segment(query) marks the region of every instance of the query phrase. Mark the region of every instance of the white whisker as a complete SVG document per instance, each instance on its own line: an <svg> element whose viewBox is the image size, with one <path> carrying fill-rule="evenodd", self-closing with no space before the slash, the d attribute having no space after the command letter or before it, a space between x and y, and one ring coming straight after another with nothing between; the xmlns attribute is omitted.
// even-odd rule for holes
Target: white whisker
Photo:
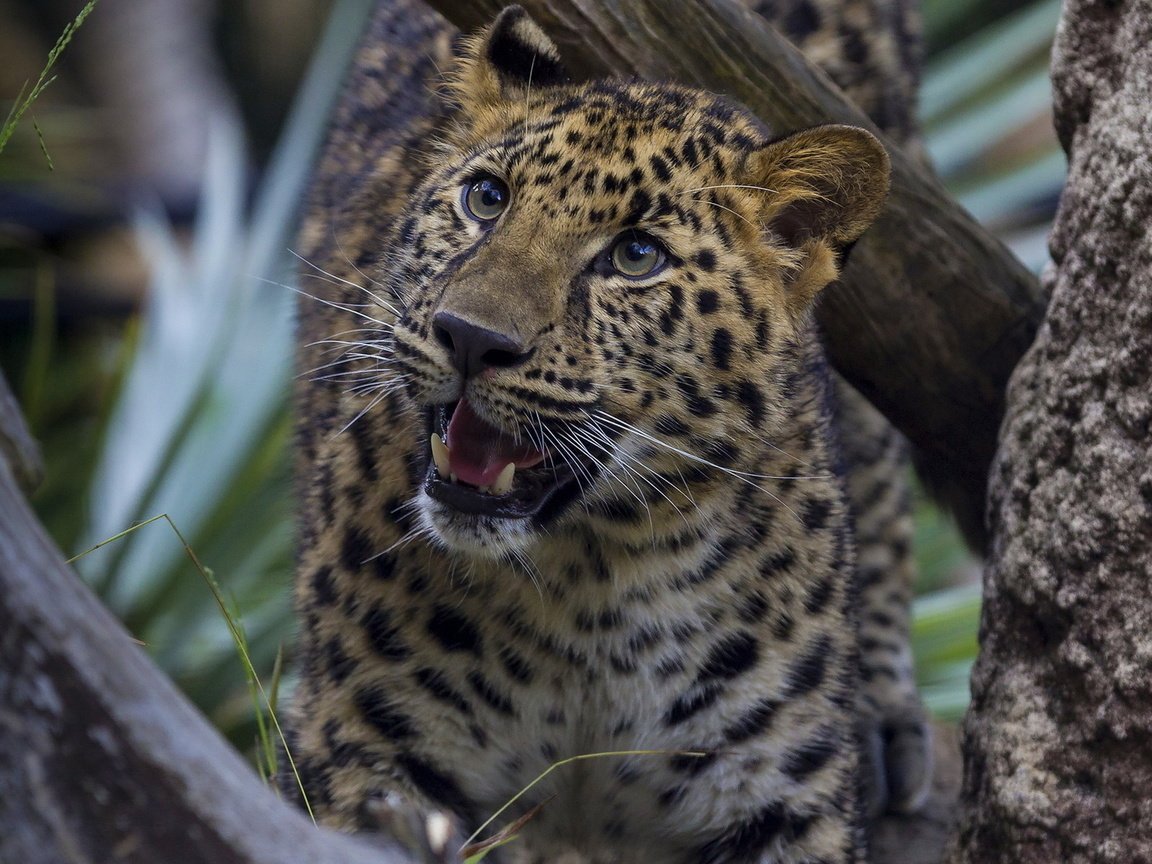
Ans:
<svg viewBox="0 0 1152 864"><path fill-rule="evenodd" d="M340 284L365 293L376 303L396 315L400 315L399 311L390 303L363 285L344 278L325 270L318 265L308 260L293 250L288 250L291 254L304 264L331 280L335 280L336 284ZM372 280L365 276L370 283L375 284Z"/></svg>
<svg viewBox="0 0 1152 864"><path fill-rule="evenodd" d="M642 470L668 485L681 491L640 459L620 448L603 429L598 426L592 426L590 430L595 432L602 437L604 443L599 445L603 450L616 458L618 465L638 482L643 482L651 488L669 504L688 528L692 527L687 518L676 502L652 480L639 473L638 469ZM651 523L652 517L649 509L649 519ZM646 501L644 508L648 509ZM692 496L687 495L690 501Z"/></svg>
<svg viewBox="0 0 1152 864"><path fill-rule="evenodd" d="M268 279L261 279L260 281L283 288L335 309L352 314L378 325L382 328L391 330L394 325L390 322L384 321L362 312L359 308L370 308L370 303L358 308L350 304L341 303L311 294L295 286Z"/></svg>
<svg viewBox="0 0 1152 864"><path fill-rule="evenodd" d="M388 396L388 392L384 391L376 396L360 411L340 429L333 433L332 438L335 438L347 431L353 425L378 405Z"/></svg>
<svg viewBox="0 0 1152 864"><path fill-rule="evenodd" d="M745 216L737 211L718 202L705 199L695 198L692 200L712 206L713 206L730 213L740 220L744 222L758 231L762 228L757 225Z"/></svg>
<svg viewBox="0 0 1152 864"><path fill-rule="evenodd" d="M716 185L702 186L684 190L676 194L681 195L686 195L706 191L726 189L743 189L764 192L770 194L778 194L777 190L755 185L743 184L718 184Z"/></svg>
<svg viewBox="0 0 1152 864"><path fill-rule="evenodd" d="M741 481L764 493L795 515L795 511L768 487L757 481L816 479L822 479L820 475L800 476L793 477L761 474L724 467L704 458L663 441L639 428L602 411L594 412L598 418L620 430L636 435L642 439L683 457L721 472ZM823 480L831 475L824 474Z"/></svg>
<svg viewBox="0 0 1152 864"><path fill-rule="evenodd" d="M829 479L832 475L828 473L809 475L774 475L764 474L725 467L662 440L633 425L605 412L597 410L595 416L621 430L635 434L649 442L698 463L745 481L760 480L806 480Z"/></svg>

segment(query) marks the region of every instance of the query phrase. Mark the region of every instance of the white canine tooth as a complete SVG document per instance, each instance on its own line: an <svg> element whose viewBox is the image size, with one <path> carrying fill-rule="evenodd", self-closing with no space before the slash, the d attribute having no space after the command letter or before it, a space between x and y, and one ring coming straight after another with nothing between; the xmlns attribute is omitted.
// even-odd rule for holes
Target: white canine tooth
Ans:
<svg viewBox="0 0 1152 864"><path fill-rule="evenodd" d="M450 838L452 826L448 817L440 813L433 813L425 821L425 831L429 845L436 856L443 856Z"/></svg>
<svg viewBox="0 0 1152 864"><path fill-rule="evenodd" d="M458 483L458 478L456 474L450 472L449 476L450 482L454 483Z"/></svg>
<svg viewBox="0 0 1152 864"><path fill-rule="evenodd" d="M432 456L438 472L442 478L450 475L449 452L448 448L437 433L432 433L430 439Z"/></svg>
<svg viewBox="0 0 1152 864"><path fill-rule="evenodd" d="M515 472L515 464L510 462L504 468L500 473L492 485L492 494L499 496L506 495L512 489Z"/></svg>
<svg viewBox="0 0 1152 864"><path fill-rule="evenodd" d="M479 486L478 489L479 492L485 494L490 494L492 489L488 486Z"/></svg>

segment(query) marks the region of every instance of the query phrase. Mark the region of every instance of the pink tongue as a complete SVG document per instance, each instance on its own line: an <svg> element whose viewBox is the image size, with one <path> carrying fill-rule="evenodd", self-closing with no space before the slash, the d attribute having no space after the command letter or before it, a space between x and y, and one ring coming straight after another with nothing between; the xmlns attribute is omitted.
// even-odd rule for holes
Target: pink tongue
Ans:
<svg viewBox="0 0 1152 864"><path fill-rule="evenodd" d="M537 450L524 440L518 444L509 436L487 423L476 414L466 398L462 398L453 413L447 432L450 471L461 481L476 486L491 486L508 463L513 462L518 469L536 465L545 458L545 454Z"/></svg>

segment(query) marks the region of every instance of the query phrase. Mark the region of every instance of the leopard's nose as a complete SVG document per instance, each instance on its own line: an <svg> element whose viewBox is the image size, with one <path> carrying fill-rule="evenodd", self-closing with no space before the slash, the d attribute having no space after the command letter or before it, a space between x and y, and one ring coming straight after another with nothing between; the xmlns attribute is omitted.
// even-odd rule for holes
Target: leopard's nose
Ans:
<svg viewBox="0 0 1152 864"><path fill-rule="evenodd" d="M437 341L448 351L454 367L466 378L471 378L488 369L510 368L521 365L533 355L534 349L525 346L515 337L475 324L449 312L439 311L433 317L433 334Z"/></svg>

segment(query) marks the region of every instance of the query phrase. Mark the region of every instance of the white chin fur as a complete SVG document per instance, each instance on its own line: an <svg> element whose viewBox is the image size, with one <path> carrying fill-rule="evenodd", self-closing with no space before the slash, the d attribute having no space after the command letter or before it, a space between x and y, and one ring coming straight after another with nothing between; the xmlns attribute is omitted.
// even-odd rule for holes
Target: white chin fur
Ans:
<svg viewBox="0 0 1152 864"><path fill-rule="evenodd" d="M501 560L532 545L537 539L537 533L527 524L526 520L497 518L460 513L436 501L421 490L419 494L417 510L422 527L442 546L452 551L476 557L494 560Z"/></svg>

